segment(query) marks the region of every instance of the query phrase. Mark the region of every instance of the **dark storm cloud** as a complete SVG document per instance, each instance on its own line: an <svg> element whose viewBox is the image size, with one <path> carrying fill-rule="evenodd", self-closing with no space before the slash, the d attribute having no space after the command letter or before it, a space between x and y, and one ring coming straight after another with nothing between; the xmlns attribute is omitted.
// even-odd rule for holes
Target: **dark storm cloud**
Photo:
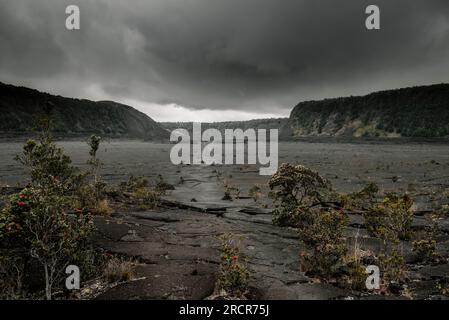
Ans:
<svg viewBox="0 0 449 320"><path fill-rule="evenodd" d="M73 96L119 97L159 103L175 103L191 108L238 110L265 113L283 113L301 100L362 93L393 87L449 81L449 0L377 0L373 1L357 0L145 0L70 0L0 0L0 80L19 83ZM76 32L65 31L65 7L69 4L78 4L81 10L81 30ZM381 10L381 30L368 32L365 28L365 7L370 4L377 4Z"/></svg>

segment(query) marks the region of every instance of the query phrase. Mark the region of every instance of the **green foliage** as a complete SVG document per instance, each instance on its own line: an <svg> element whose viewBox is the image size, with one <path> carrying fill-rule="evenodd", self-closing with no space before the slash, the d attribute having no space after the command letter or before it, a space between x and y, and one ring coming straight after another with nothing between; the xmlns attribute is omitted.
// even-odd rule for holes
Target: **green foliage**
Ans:
<svg viewBox="0 0 449 320"><path fill-rule="evenodd" d="M436 215L432 215L427 217L427 219L431 226L426 228L419 233L418 234L415 241L413 241L413 251L417 256L418 260L424 263L430 263L437 262L442 258L437 252L437 239L440 232L440 228L436 222Z"/></svg>
<svg viewBox="0 0 449 320"><path fill-rule="evenodd" d="M0 83L0 127L0 131L7 132L30 132L36 116L50 103L53 107L52 113L53 131L56 135L87 136L95 134L112 137L126 137L152 139L169 139L169 132L145 114L125 105L108 101L97 102L85 100L73 99L50 95L33 90Z"/></svg>
<svg viewBox="0 0 449 320"><path fill-rule="evenodd" d="M62 149L57 147L49 133L42 133L38 141L33 140L29 140L24 147L22 153L16 157L19 162L30 169L31 179L31 184L44 188L56 188L68 191L74 181L73 180L75 171L71 164L71 160L68 156L64 154Z"/></svg>
<svg viewBox="0 0 449 320"><path fill-rule="evenodd" d="M53 287L59 283L67 265L73 263L81 267L86 255L90 254L89 236L93 230L92 217L83 214L75 215L69 213L75 195L74 188L79 177L75 175L76 170L72 167L70 158L64 154L62 149L56 146L49 131L48 120L37 141L28 141L21 154L17 156L18 161L30 169L31 179L29 186L17 195L13 195L9 204L2 212L0 216L0 235L3 247L21 255L18 256L9 256L7 261L30 260L40 265L45 283L45 297L51 300Z"/></svg>
<svg viewBox="0 0 449 320"><path fill-rule="evenodd" d="M352 135L369 136L391 136L420 137L443 137L449 135L449 114L446 106L449 95L449 85L445 84L426 86L379 92L360 97L352 97L303 102L297 105L292 112L289 122L290 130L296 135L316 135L320 134L335 135L353 128Z"/></svg>
<svg viewBox="0 0 449 320"><path fill-rule="evenodd" d="M285 163L280 166L278 170L271 178L269 182L269 186L272 191L270 196L274 198L276 206L273 216L273 223L282 226L297 226L297 207L306 208L318 204L328 197L332 190L330 182L323 178L316 172L303 166Z"/></svg>
<svg viewBox="0 0 449 320"><path fill-rule="evenodd" d="M93 175L94 179L94 184L98 184L100 181L99 172L102 164L101 162L97 157L97 153L100 145L101 139L102 138L96 135L91 135L87 142L90 148L89 153L90 157L91 157L88 161L88 163L91 167L91 174Z"/></svg>
<svg viewBox="0 0 449 320"><path fill-rule="evenodd" d="M345 266L344 270L341 275L337 280L338 285L344 288L358 291L362 291L366 289L366 281L367 277L366 268L359 259L355 259L352 257L345 261Z"/></svg>
<svg viewBox="0 0 449 320"><path fill-rule="evenodd" d="M91 232L93 231L93 225L90 216L86 215L73 216L68 214L66 210L68 204L64 197L56 193L49 193L45 190L39 189L33 189L32 192L33 205L30 209L25 221L24 236L26 242L30 248L31 256L41 264L44 270L46 281L46 295L47 299L51 299L53 285L58 283L59 277L63 275L66 266L77 261L79 256L82 256L85 252Z"/></svg>
<svg viewBox="0 0 449 320"><path fill-rule="evenodd" d="M407 195L401 195L394 193L388 193L381 203L375 204L365 215L365 221L368 231L373 235L383 240L383 248L378 257L378 262L380 267L383 272L383 281L386 287L390 288L390 290L404 281L406 274L407 266L402 251L401 240L407 240L411 238L412 234L411 227L414 215L412 210L413 200Z"/></svg>
<svg viewBox="0 0 449 320"><path fill-rule="evenodd" d="M91 135L88 141L88 144L90 147L89 155L93 158L96 158L96 155L100 145L101 139L101 137L96 135Z"/></svg>
<svg viewBox="0 0 449 320"><path fill-rule="evenodd" d="M24 227L25 219L27 214L28 214L33 203L31 190L29 188L25 188L18 194L11 195L9 203L7 207L0 211L0 241L16 241L20 236Z"/></svg>
<svg viewBox="0 0 449 320"><path fill-rule="evenodd" d="M89 171L84 174L82 178L84 182L76 188L76 201L75 206L82 211L87 211L97 215L101 215L106 216L111 214L112 210L109 206L109 203L106 197L106 183L103 182L100 173L102 162L97 158L97 153L100 146L101 137L95 135L91 135L87 142L90 148L89 152L90 158L87 163L90 167Z"/></svg>
<svg viewBox="0 0 449 320"><path fill-rule="evenodd" d="M223 180L223 186L225 190L225 193L222 199L222 200L231 201L235 198L239 198L240 196L240 192L241 192L239 188L233 185L227 180Z"/></svg>
<svg viewBox="0 0 449 320"><path fill-rule="evenodd" d="M436 245L437 243L435 239L424 239L420 240L417 240L413 242L413 251L417 254L419 259L423 262L431 262L435 260L438 256L436 250Z"/></svg>
<svg viewBox="0 0 449 320"><path fill-rule="evenodd" d="M165 182L162 176L158 175L155 182L151 183L146 177L139 177L131 176L127 182L121 183L120 189L134 199L140 202L141 209L153 209L160 205L161 200L161 196L165 194L167 190L172 190L173 186Z"/></svg>
<svg viewBox="0 0 449 320"><path fill-rule="evenodd" d="M411 223L412 225L414 215L412 210L413 200L407 195L399 195L395 193L388 193L382 202L373 206L365 215L365 219L368 231L373 235L382 239L396 242L400 240L409 239L411 235Z"/></svg>
<svg viewBox="0 0 449 320"><path fill-rule="evenodd" d="M347 252L346 240L343 234L344 229L348 222L348 218L344 212L328 208L304 208L298 207L296 211L299 238L301 242L305 247L305 251L301 255L301 264L303 270L313 274L328 277L332 276L336 270L335 268L342 263Z"/></svg>
<svg viewBox="0 0 449 320"><path fill-rule="evenodd" d="M378 261L380 269L383 270L383 274L382 279L384 284L388 287L392 287L393 285L402 283L404 281L406 273L406 264L405 259L399 247L399 246L393 244L392 248L389 250L385 250L383 253L379 254Z"/></svg>
<svg viewBox="0 0 449 320"><path fill-rule="evenodd" d="M241 261L242 259L239 248L236 244L235 240L229 235L221 236L222 244L221 252L222 250L219 273L218 284L218 288L225 291L227 295L235 297L243 297L248 291L248 287L250 275L249 271Z"/></svg>
<svg viewBox="0 0 449 320"><path fill-rule="evenodd" d="M122 182L120 185L121 189L126 192L130 192L132 193L137 191L140 189L149 187L149 180L145 177L139 176L135 176L131 175L128 180L127 182Z"/></svg>
<svg viewBox="0 0 449 320"><path fill-rule="evenodd" d="M337 197L343 208L347 210L361 210L368 209L372 207L376 199L379 190L378 186L374 183L369 183L360 191L348 194L338 194Z"/></svg>
<svg viewBox="0 0 449 320"><path fill-rule="evenodd" d="M25 260L23 254L10 249L6 250L0 250L0 299L4 299L13 300L23 298L25 295L24 289L25 290L23 282L25 266Z"/></svg>

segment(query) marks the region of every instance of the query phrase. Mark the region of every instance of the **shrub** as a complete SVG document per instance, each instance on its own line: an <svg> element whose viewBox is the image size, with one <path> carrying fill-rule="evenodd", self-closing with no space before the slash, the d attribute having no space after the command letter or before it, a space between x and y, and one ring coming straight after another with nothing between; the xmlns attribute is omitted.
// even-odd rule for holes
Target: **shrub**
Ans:
<svg viewBox="0 0 449 320"><path fill-rule="evenodd" d="M411 235L411 223L412 225L414 215L412 210L413 200L407 195L400 195L393 193L389 193L380 204L377 204L370 209L365 215L365 219L368 231L375 236L384 239L384 241L393 241L409 239Z"/></svg>
<svg viewBox="0 0 449 320"><path fill-rule="evenodd" d="M255 201L253 202L258 202L260 198L261 198L263 194L261 188L257 185L253 185L255 186L251 187L248 193L249 197L250 197Z"/></svg>
<svg viewBox="0 0 449 320"><path fill-rule="evenodd" d="M95 208L93 208L91 212L96 215L105 216L110 216L113 212L113 210L110 205L108 200L106 199L105 199L98 201L98 202Z"/></svg>
<svg viewBox="0 0 449 320"><path fill-rule="evenodd" d="M221 237L222 242L220 267L219 271L218 286L219 290L224 290L227 295L238 297L243 297L248 291L248 287L250 275L248 270L241 262L242 258L238 247L230 235L225 235Z"/></svg>
<svg viewBox="0 0 449 320"><path fill-rule="evenodd" d="M417 232L417 236L413 244L413 251L417 256L418 260L424 263L428 263L437 262L442 258L437 252L437 242L438 236L441 231L436 221L438 217L438 213L426 217L430 225L420 232Z"/></svg>
<svg viewBox="0 0 449 320"><path fill-rule="evenodd" d="M133 193L139 191L137 190L148 188L149 186L149 181L146 177L142 177L136 176L131 175L128 180L127 182L124 182L120 184L122 191L127 192Z"/></svg>
<svg viewBox="0 0 449 320"><path fill-rule="evenodd" d="M2 250L0 253L0 299L18 299L24 297L25 293L24 292L23 283L25 264L24 258L22 253L18 253L12 250Z"/></svg>
<svg viewBox="0 0 449 320"><path fill-rule="evenodd" d="M436 250L436 245L437 243L435 239L424 239L420 240L417 240L413 242L413 250L417 255L419 260L423 262L431 262L435 260L438 256Z"/></svg>
<svg viewBox="0 0 449 320"><path fill-rule="evenodd" d="M12 222L2 226L1 233L4 247L18 254L9 257L8 261L22 261L31 259L42 267L45 284L45 295L47 299L51 299L53 286L58 285L67 264L78 263L83 256L89 252L88 239L93 229L92 221L89 215L80 215L76 216L68 214L68 198L59 194L52 188L46 189L31 187L26 190L28 205L22 205L18 208L12 205L2 211L2 220L6 219ZM11 197L20 199L21 195Z"/></svg>
<svg viewBox="0 0 449 320"><path fill-rule="evenodd" d="M314 274L326 277L332 276L336 270L335 268L342 263L347 252L346 241L343 235L344 228L347 224L347 217L344 212L328 208L324 209L320 208L314 208L306 209L299 207L296 211L298 226L298 232L301 243L305 245L305 250L301 255L301 262L304 271Z"/></svg>
<svg viewBox="0 0 449 320"><path fill-rule="evenodd" d="M375 205L364 215L367 228L370 233L383 240L383 248L378 257L378 262L380 267L383 272L383 283L391 290L397 290L398 286L404 281L407 268L405 259L402 253L401 240L407 240L412 236L411 227L414 215L412 210L413 200L407 195L399 195L395 193L388 193L381 203Z"/></svg>
<svg viewBox="0 0 449 320"><path fill-rule="evenodd" d="M88 211L94 214L103 215L109 215L112 213L112 209L109 205L105 192L106 184L102 181L100 173L102 162L98 159L97 154L102 138L96 135L91 135L87 142L90 148L89 152L90 158L87 163L90 167L88 172L84 173L81 178L83 183L78 186L76 190L76 201L74 205L81 210Z"/></svg>
<svg viewBox="0 0 449 320"><path fill-rule="evenodd" d="M272 191L271 195L274 199L276 206L273 216L273 223L282 226L295 226L297 221L295 214L298 207L306 208L320 203L327 198L332 190L330 182L323 178L316 172L303 166L284 163L279 168L277 172L272 177L269 182L269 186Z"/></svg>
<svg viewBox="0 0 449 320"><path fill-rule="evenodd" d="M354 245L352 249L352 252L348 252L344 259L344 263L340 270L341 274L337 280L338 285L347 289L362 291L366 289L366 280L367 278L366 265L364 265L365 259L373 256L372 252L368 250L363 250L360 246L358 241L360 232L359 228L354 240Z"/></svg>
<svg viewBox="0 0 449 320"><path fill-rule="evenodd" d="M141 208L144 209L153 209L159 206L160 205L161 197L161 193L153 190L149 188L142 188L137 190L134 194L134 195L137 199L141 201Z"/></svg>
<svg viewBox="0 0 449 320"><path fill-rule="evenodd" d="M156 192L161 194L161 195L166 193L166 191L173 190L174 190L174 186L166 182L160 174L159 174L156 179L154 189Z"/></svg>
<svg viewBox="0 0 449 320"><path fill-rule="evenodd" d="M241 192L239 188L233 185L228 181L227 180L223 180L223 184L225 191L225 193L223 197L222 196L222 200L228 201L232 201L235 198L239 198L240 196L240 192Z"/></svg>
<svg viewBox="0 0 449 320"><path fill-rule="evenodd" d="M382 280L385 285L391 289L404 281L406 273L406 264L405 259L400 250L399 246L393 246L389 251L385 250L384 252L379 255L378 260L380 269L383 270Z"/></svg>
<svg viewBox="0 0 449 320"><path fill-rule="evenodd" d="M345 267L340 276L337 280L339 286L344 288L353 290L362 291L366 288L366 281L367 277L366 268L359 259L353 259L352 257L345 260Z"/></svg>
<svg viewBox="0 0 449 320"><path fill-rule="evenodd" d="M15 194L10 197L9 201L8 206L0 211L0 241L15 241L20 235L24 227L25 214L28 213L32 204L30 190L28 189L23 189L19 194Z"/></svg>
<svg viewBox="0 0 449 320"><path fill-rule="evenodd" d="M90 253L89 237L93 229L91 217L85 214L73 215L69 213L75 192L74 188L79 181L75 168L71 166L71 159L64 154L62 149L57 147L46 126L39 136L38 142L31 140L27 142L21 154L16 157L18 161L28 167L31 173L31 180L28 187L19 194L11 197L11 202L2 212L0 216L0 236L3 240L2 247L17 253L17 255L9 257L9 261L17 261L30 260L42 268L45 285L45 298L51 299L54 285L58 285L67 265L80 262L86 254Z"/></svg>
<svg viewBox="0 0 449 320"><path fill-rule="evenodd" d="M379 187L374 183L369 183L360 191L348 194L339 194L338 199L340 202L342 207L348 210L361 210L368 209L372 207L379 191Z"/></svg>
<svg viewBox="0 0 449 320"><path fill-rule="evenodd" d="M121 183L120 187L123 193L124 192L129 194L127 195L141 202L141 208L146 209L152 209L160 205L161 197L168 190L170 190L174 187L165 182L161 176L158 177L155 183L151 184L149 180L145 177L140 177L130 176L127 182Z"/></svg>
<svg viewBox="0 0 449 320"><path fill-rule="evenodd" d="M25 220L24 237L30 248L31 256L39 262L43 268L45 276L45 290L47 299L51 299L53 285L58 283L59 277L64 274L64 270L67 265L74 262L79 255L83 255L86 251L89 236L93 230L93 224L90 216L81 214L77 216L69 215L66 210L67 206L66 199L59 194L48 193L48 191L40 189L32 189L33 194L32 196L33 204Z"/></svg>
<svg viewBox="0 0 449 320"><path fill-rule="evenodd" d="M123 259L124 258L113 257L107 262L104 271L104 276L106 280L110 283L118 282L122 282L131 280L134 276L134 267L135 263L129 260Z"/></svg>
<svg viewBox="0 0 449 320"><path fill-rule="evenodd" d="M51 135L48 131L44 131L39 134L39 141L31 140L28 141L23 148L23 152L16 156L16 160L30 169L31 179L31 184L37 187L44 188L58 188L60 193L70 191L73 186L75 177L75 169L71 164L71 160L68 156L64 154L62 149L56 146Z"/></svg>

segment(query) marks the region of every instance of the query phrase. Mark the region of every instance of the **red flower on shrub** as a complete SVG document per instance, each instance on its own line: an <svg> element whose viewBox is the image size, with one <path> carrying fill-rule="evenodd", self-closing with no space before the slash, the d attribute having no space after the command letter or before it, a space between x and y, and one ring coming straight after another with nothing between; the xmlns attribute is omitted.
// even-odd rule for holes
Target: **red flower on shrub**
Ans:
<svg viewBox="0 0 449 320"><path fill-rule="evenodd" d="M234 262L238 261L238 256L233 256L232 258Z"/></svg>
<svg viewBox="0 0 449 320"><path fill-rule="evenodd" d="M26 204L26 203L22 201L19 201L17 202L19 206L25 206Z"/></svg>

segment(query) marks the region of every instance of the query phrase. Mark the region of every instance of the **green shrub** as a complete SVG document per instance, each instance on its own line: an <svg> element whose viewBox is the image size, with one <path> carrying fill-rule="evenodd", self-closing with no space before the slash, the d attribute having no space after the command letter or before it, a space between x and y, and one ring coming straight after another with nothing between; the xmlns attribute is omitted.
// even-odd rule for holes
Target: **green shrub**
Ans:
<svg viewBox="0 0 449 320"><path fill-rule="evenodd" d="M241 190L237 187L233 185L227 180L223 180L223 186L225 190L225 193L223 197L222 196L222 200L229 201L231 201L240 197L240 194Z"/></svg>
<svg viewBox="0 0 449 320"><path fill-rule="evenodd" d="M379 268L383 271L382 280L386 287L392 287L393 285L400 284L405 280L406 272L407 271L405 259L399 247L400 246L393 246L390 250L386 250L380 254L379 254L378 258Z"/></svg>
<svg viewBox="0 0 449 320"><path fill-rule="evenodd" d="M413 242L413 250L417 255L419 260L423 262L431 262L435 260L438 256L437 252L436 251L436 245L437 243L435 239L423 239L421 240L417 240Z"/></svg>
<svg viewBox="0 0 449 320"><path fill-rule="evenodd" d="M330 182L323 178L316 172L303 166L285 163L280 166L278 170L271 178L269 182L270 189L273 190L270 194L274 200L276 206L273 215L273 223L282 226L296 226L297 222L297 207L307 208L317 204L323 201L330 195L332 188Z"/></svg>
<svg viewBox="0 0 449 320"><path fill-rule="evenodd" d="M61 193L70 191L72 188L74 183L76 170L71 164L71 158L64 154L62 149L57 147L53 140L53 139L49 132L42 132L39 136L38 141L30 140L26 143L21 154L16 156L16 160L26 167L30 169L31 179L31 184L36 187L57 189Z"/></svg>
<svg viewBox="0 0 449 320"><path fill-rule="evenodd" d="M373 206L365 215L365 219L368 231L373 235L387 241L393 241L409 239L411 236L411 227L413 220L414 214L412 210L413 200L407 195L400 195L393 193L388 193L382 202Z"/></svg>
<svg viewBox="0 0 449 320"><path fill-rule="evenodd" d="M84 260L84 256L91 253L89 238L93 229L91 215L80 214L76 215L70 214L75 194L75 187L80 180L76 173L76 169L72 167L70 158L64 154L62 149L57 147L49 131L45 130L39 134L38 142L31 140L27 142L21 154L17 156L18 161L30 169L31 177L28 188L24 189L20 194L12 196L9 205L3 209L0 218L0 236L2 240L2 248L16 252L17 256L8 257L9 262L30 260L32 264L40 266L45 284L45 298L52 299L53 286L58 286L67 265L78 263L78 267L83 267L79 263Z"/></svg>
<svg viewBox="0 0 449 320"><path fill-rule="evenodd" d="M154 183L150 183L150 181L145 177L141 177L131 176L127 182L121 183L120 188L122 192L126 193L136 201L140 202L140 207L145 210L148 209L153 209L159 206L161 202L161 196L165 194L167 190L172 190L173 186L165 182L163 178L159 175Z"/></svg>
<svg viewBox="0 0 449 320"><path fill-rule="evenodd" d="M366 289L366 278L367 280L366 266L363 265L360 260L356 259L348 259L345 263L345 267L343 272L337 280L337 284L341 287L348 289L359 291L362 291Z"/></svg>
<svg viewBox="0 0 449 320"><path fill-rule="evenodd" d="M347 251L346 240L343 234L344 229L347 225L348 219L344 212L328 208L315 208L305 209L300 207L296 209L296 214L298 225L298 232L301 243L305 246L305 250L300 256L303 271L325 277L330 277L335 273L336 269L344 260Z"/></svg>
<svg viewBox="0 0 449 320"><path fill-rule="evenodd" d="M25 261L23 253L15 250L7 249L9 250L0 250L0 299L6 299L10 300L24 298L26 294L23 282L24 275L25 269Z"/></svg>
<svg viewBox="0 0 449 320"><path fill-rule="evenodd" d="M21 239L23 235L23 231L26 226L26 219L33 205L32 192L31 188L25 188L20 193L11 195L7 206L0 211L0 240L5 246L13 243L17 244Z"/></svg>
<svg viewBox="0 0 449 320"><path fill-rule="evenodd" d="M148 188L149 186L149 180L145 177L139 176L135 176L131 175L128 180L127 182L122 182L120 185L121 190L125 192L128 192L133 193L139 190L140 189Z"/></svg>
<svg viewBox="0 0 449 320"><path fill-rule="evenodd" d="M250 275L249 271L242 262L242 258L238 247L230 235L226 235L221 237L222 245L221 251L222 251L219 271L218 286L219 290L224 290L226 294L235 297L243 297L248 291L248 287Z"/></svg>
<svg viewBox="0 0 449 320"><path fill-rule="evenodd" d="M341 204L341 206L347 210L362 210L371 208L373 206L380 188L374 183L369 183L360 191L348 194L338 194L337 198Z"/></svg>

